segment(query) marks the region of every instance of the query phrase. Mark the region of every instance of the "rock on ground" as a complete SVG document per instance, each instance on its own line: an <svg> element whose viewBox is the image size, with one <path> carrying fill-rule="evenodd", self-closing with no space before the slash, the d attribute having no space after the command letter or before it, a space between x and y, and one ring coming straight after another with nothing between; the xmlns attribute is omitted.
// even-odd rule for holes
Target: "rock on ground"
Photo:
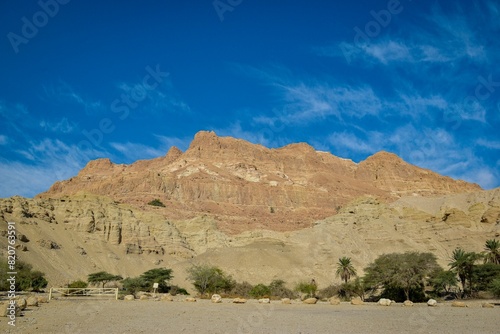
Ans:
<svg viewBox="0 0 500 334"><path fill-rule="evenodd" d="M233 303L242 304L247 302L247 300L243 298L235 298L234 300L233 298Z"/></svg>
<svg viewBox="0 0 500 334"><path fill-rule="evenodd" d="M339 305L340 303L340 299L336 297L331 297L329 300L330 304L333 305Z"/></svg>
<svg viewBox="0 0 500 334"><path fill-rule="evenodd" d="M315 298L308 298L302 301L304 302L302 303L307 304L316 304L318 300Z"/></svg>
<svg viewBox="0 0 500 334"><path fill-rule="evenodd" d="M135 300L135 299L134 295L127 295L124 297L124 301L131 301Z"/></svg>
<svg viewBox="0 0 500 334"><path fill-rule="evenodd" d="M211 302L214 303L222 303L222 298L221 296L217 294L213 294L211 298Z"/></svg>
<svg viewBox="0 0 500 334"><path fill-rule="evenodd" d="M379 305L384 306L390 306L392 302L390 299L381 298L378 302Z"/></svg>
<svg viewBox="0 0 500 334"><path fill-rule="evenodd" d="M354 305L363 305L364 303L361 299L360 297L355 297L357 298L353 298L351 301L351 304Z"/></svg>
<svg viewBox="0 0 500 334"><path fill-rule="evenodd" d="M437 301L433 299L429 299L427 303L427 305L432 307L437 306Z"/></svg>

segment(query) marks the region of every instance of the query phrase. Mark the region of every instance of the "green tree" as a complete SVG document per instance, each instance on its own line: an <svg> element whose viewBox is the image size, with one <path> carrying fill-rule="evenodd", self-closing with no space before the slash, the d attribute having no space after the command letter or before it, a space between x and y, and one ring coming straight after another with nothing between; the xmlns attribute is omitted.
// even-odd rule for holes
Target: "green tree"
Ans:
<svg viewBox="0 0 500 334"><path fill-rule="evenodd" d="M490 239L486 241L485 245L484 258L484 262L487 263L500 264L500 244L499 240L494 239Z"/></svg>
<svg viewBox="0 0 500 334"><path fill-rule="evenodd" d="M152 289L154 283L159 283L158 290L160 292L168 292L170 288L168 285L168 281L169 281L173 278L172 273L172 269L162 268L155 268L145 272L140 276L147 285L149 289Z"/></svg>
<svg viewBox="0 0 500 334"><path fill-rule="evenodd" d="M100 272L93 273L88 275L88 282L92 284L97 284L102 283L102 287L104 288L105 284L112 281L118 281L123 279L122 277L118 275L114 275L104 271L100 271Z"/></svg>
<svg viewBox="0 0 500 334"><path fill-rule="evenodd" d="M458 282L457 279L457 275L453 272L449 270L441 270L434 273L430 279L430 283L437 295L445 294L449 294L452 292L452 288L456 286Z"/></svg>
<svg viewBox="0 0 500 334"><path fill-rule="evenodd" d="M366 292L370 290L369 286L365 284L364 280L357 276L353 281L345 282L341 284L338 288L338 293L337 291L338 296L344 299L348 300L352 297L359 297L364 300Z"/></svg>
<svg viewBox="0 0 500 334"><path fill-rule="evenodd" d="M195 288L202 296L208 293L228 292L234 287L235 283L231 276L227 275L219 268L214 266L208 265L194 265L187 270L188 275L188 279L191 280Z"/></svg>
<svg viewBox="0 0 500 334"><path fill-rule="evenodd" d="M135 295L136 293L137 292L145 290L150 286L148 282L147 282L141 277L136 277L132 278L128 277L129 278L124 279L122 283L123 287L124 290L129 294Z"/></svg>
<svg viewBox="0 0 500 334"><path fill-rule="evenodd" d="M16 273L15 287L16 291L39 291L47 286L48 283L45 277L44 273L33 269L32 265L17 259L15 269ZM9 281L6 280L11 276L6 273L11 271L8 266L7 261L2 260L0 263L0 291L8 291L10 287Z"/></svg>
<svg viewBox="0 0 500 334"><path fill-rule="evenodd" d="M423 290L424 283L430 274L440 268L437 263L435 255L431 253L409 252L404 253L398 253L384 254L379 257L365 269L365 281L367 286L379 287L383 289L394 288L399 288L403 290L406 299L410 300L410 292Z"/></svg>
<svg viewBox="0 0 500 334"><path fill-rule="evenodd" d="M486 264L481 264L473 266L472 275L473 287L473 291L487 291L492 283L495 279L500 279L500 265L492 263L484 263Z"/></svg>
<svg viewBox="0 0 500 334"><path fill-rule="evenodd" d="M269 285L269 289L271 290L271 295L275 297L284 298L295 298L296 294L290 289L285 286L285 281L278 279L277 280L273 280Z"/></svg>
<svg viewBox="0 0 500 334"><path fill-rule="evenodd" d="M356 276L357 274L355 269L351 262L351 258L347 257L341 257L343 258L339 258L337 265L336 276L341 278L346 284L351 277L352 276Z"/></svg>

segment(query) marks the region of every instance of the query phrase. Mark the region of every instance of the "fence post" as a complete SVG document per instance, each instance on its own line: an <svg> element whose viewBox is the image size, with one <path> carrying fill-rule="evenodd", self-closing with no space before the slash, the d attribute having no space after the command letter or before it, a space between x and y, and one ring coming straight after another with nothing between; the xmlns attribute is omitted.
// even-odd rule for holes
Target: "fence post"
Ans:
<svg viewBox="0 0 500 334"><path fill-rule="evenodd" d="M118 300L118 288L115 288L115 300Z"/></svg>
<svg viewBox="0 0 500 334"><path fill-rule="evenodd" d="M49 296L48 300L50 301L52 296L52 288L50 288L49 292Z"/></svg>

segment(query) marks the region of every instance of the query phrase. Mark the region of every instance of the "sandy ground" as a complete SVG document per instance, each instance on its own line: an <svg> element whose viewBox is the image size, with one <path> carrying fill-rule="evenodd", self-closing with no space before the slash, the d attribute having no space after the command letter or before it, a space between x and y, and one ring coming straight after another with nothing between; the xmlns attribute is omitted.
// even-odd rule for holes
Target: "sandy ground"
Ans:
<svg viewBox="0 0 500 334"><path fill-rule="evenodd" d="M0 333L154 333L370 333L500 333L500 306L490 309L481 308L481 301L471 301L468 308L454 308L448 303L439 304L438 307L429 307L425 304L416 304L412 307L404 307L400 304L392 305L388 307L370 303L359 306L344 303L334 306L322 301L314 305L306 305L296 301L289 305L285 305L278 301L274 301L270 304L259 304L254 300L250 300L245 304L232 304L230 300L226 300L221 304L213 304L208 300L199 300L195 302L186 302L177 297L173 302L148 300L122 301L95 299L60 299L51 301L38 307L30 307L23 312L23 316L16 318L16 327L9 326L6 318L0 318Z"/></svg>

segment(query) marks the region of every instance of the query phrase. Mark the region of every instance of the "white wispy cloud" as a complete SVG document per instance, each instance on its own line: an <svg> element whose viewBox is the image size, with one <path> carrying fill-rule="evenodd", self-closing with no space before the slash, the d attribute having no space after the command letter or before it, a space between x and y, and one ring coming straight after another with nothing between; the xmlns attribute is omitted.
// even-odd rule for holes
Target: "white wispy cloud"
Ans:
<svg viewBox="0 0 500 334"><path fill-rule="evenodd" d="M0 161L0 195L6 197L16 195L31 197L48 189L55 181L67 179L73 176L91 160L100 157L108 157L109 153L91 149L82 149L76 145L72 144L66 144L59 140L46 138L40 141L27 143L25 149L19 151L32 161L8 160L3 157Z"/></svg>
<svg viewBox="0 0 500 334"><path fill-rule="evenodd" d="M40 121L40 127L41 127L46 130L53 132L58 132L67 134L73 132L77 126L72 123L65 117L64 117L58 121L54 122L44 120Z"/></svg>
<svg viewBox="0 0 500 334"><path fill-rule="evenodd" d="M93 99L82 94L78 92L69 84L61 80L56 84L43 86L44 94L41 98L50 102L65 103L75 104L80 106L85 110L86 114L92 114L99 113L105 110L107 106L103 102L99 100Z"/></svg>
<svg viewBox="0 0 500 334"><path fill-rule="evenodd" d="M0 135L0 145L6 145L8 142L8 140L7 136L3 135Z"/></svg>

